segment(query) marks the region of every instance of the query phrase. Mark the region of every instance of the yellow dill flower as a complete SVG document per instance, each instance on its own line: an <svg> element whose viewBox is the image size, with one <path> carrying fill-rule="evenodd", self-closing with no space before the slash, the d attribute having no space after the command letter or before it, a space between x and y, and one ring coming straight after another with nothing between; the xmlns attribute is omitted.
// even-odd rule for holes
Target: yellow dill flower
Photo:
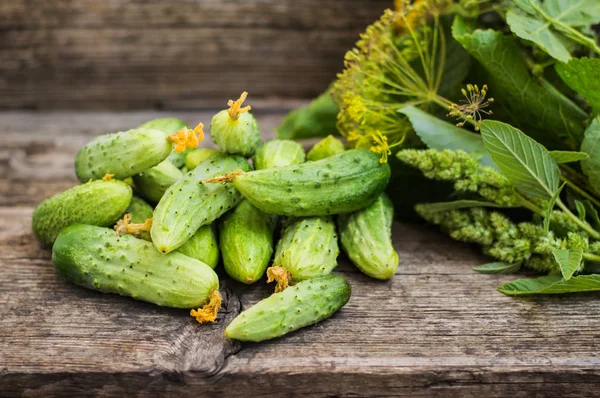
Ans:
<svg viewBox="0 0 600 398"><path fill-rule="evenodd" d="M369 149L373 152L381 154L380 163L387 163L388 157L391 153L390 147L388 144L388 140L386 136L382 135L380 131L376 131L372 138L375 144Z"/></svg>
<svg viewBox="0 0 600 398"><path fill-rule="evenodd" d="M461 89L461 92L465 98L465 100L461 100L460 104L454 103L450 105L450 109L447 115L458 118L461 121L457 123L457 126L462 127L467 122L471 122L474 124L475 130L478 130L483 118L483 115L490 115L494 112L485 109L493 103L494 99L492 98L486 98L488 88L485 84L481 89L476 85L467 84L466 89Z"/></svg>

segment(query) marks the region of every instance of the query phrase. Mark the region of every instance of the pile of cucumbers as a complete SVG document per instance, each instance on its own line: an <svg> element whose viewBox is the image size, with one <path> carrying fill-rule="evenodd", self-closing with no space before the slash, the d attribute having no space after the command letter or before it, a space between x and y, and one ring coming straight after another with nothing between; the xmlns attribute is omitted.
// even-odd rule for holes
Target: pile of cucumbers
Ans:
<svg viewBox="0 0 600 398"><path fill-rule="evenodd" d="M225 330L228 337L244 341L260 341L276 337L331 316L349 301L351 287L344 279L331 273L336 266L339 252L338 242L349 258L362 272L374 278L390 279L398 267L398 256L391 243L392 205L384 192L391 170L378 154L365 149L346 150L341 140L330 136L316 144L307 155L299 143L287 140L271 140L260 145L260 129L248 107L242 107L243 94L239 101L229 101L230 107L216 114L211 123L211 136L218 149L193 148L202 138L202 124L192 131L183 121L171 118L153 120L131 130L97 137L81 149L75 160L75 172L81 184L43 201L33 212L32 228L38 238L52 249L52 260L58 274L78 285L108 293L115 293L164 306L189 309L199 322L214 321L220 306L219 279L214 270L220 262L231 279L247 284L257 283L267 274L269 280L278 282L274 294L241 313Z"/></svg>

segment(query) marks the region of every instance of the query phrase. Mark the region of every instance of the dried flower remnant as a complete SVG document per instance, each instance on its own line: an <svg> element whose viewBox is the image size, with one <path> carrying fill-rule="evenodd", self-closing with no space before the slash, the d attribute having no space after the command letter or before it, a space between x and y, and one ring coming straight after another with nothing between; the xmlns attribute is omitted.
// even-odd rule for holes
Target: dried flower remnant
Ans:
<svg viewBox="0 0 600 398"><path fill-rule="evenodd" d="M150 231L152 224L152 218L146 219L144 223L140 224L131 224L131 218L132 218L131 214L125 214L122 219L120 219L114 227L114 229L119 235L130 234L139 237L140 233L144 231Z"/></svg>
<svg viewBox="0 0 600 398"><path fill-rule="evenodd" d="M108 181L112 179L115 175L116 174L112 174L108 173L106 174L102 177L103 182L104 181Z"/></svg>
<svg viewBox="0 0 600 398"><path fill-rule="evenodd" d="M477 85L467 84L466 89L461 89L461 91L466 100L461 100L459 104L453 103L450 107L448 115L462 120L456 124L458 127L462 127L466 122L473 123L475 130L479 130L480 125L484 115L492 115L493 111L484 109L493 104L494 98L486 98L488 88L485 84L480 90Z"/></svg>
<svg viewBox="0 0 600 398"><path fill-rule="evenodd" d="M276 282L275 293L281 292L286 289L289 285L292 277L291 272L284 268L280 266L275 266L267 269L267 283Z"/></svg>
<svg viewBox="0 0 600 398"><path fill-rule="evenodd" d="M211 323L215 321L219 310L221 306L222 298L220 294L217 290L213 290L209 296L209 302L201 308L197 309L198 310L193 309L190 311L190 315L195 318L197 322L201 323Z"/></svg>
<svg viewBox="0 0 600 398"><path fill-rule="evenodd" d="M203 123L199 123L192 131L186 127L180 130L173 134L169 135L170 140L175 143L174 151L178 153L184 152L188 148L196 148L199 144L204 138L203 128L204 128Z"/></svg>
<svg viewBox="0 0 600 398"><path fill-rule="evenodd" d="M233 120L237 120L240 114L251 110L251 106L247 106L243 107L241 106L246 99L248 94L247 92L243 92L237 101L229 100L227 104L230 107L228 111L229 116Z"/></svg>

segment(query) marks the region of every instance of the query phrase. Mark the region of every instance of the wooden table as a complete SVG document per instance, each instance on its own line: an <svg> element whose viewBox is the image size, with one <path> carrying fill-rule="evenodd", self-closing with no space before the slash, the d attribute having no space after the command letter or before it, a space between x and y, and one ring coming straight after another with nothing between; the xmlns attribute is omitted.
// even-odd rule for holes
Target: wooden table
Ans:
<svg viewBox="0 0 600 398"><path fill-rule="evenodd" d="M367 278L342 258L336 272L349 280L354 291L350 302L331 319L276 340L257 344L242 344L225 339L223 329L243 309L269 295L272 288L262 281L248 288L222 277L223 309L214 325L200 325L183 310L168 309L114 295L107 295L77 287L55 275L48 252L34 238L30 229L32 208L43 199L76 183L72 162L78 149L95 135L125 129L152 118L173 115L192 123L201 120L207 125L212 112L114 112L0 113L0 396L94 395L151 396L168 393L186 396L320 396L324 395L383 396L513 396L590 396L599 394L600 362L597 356L600 303L597 294L513 299L494 291L497 286L516 277L476 275L470 268L487 261L476 249L453 241L426 226L394 224L394 242L402 263L394 279L384 283ZM271 133L286 110L272 105L273 112L257 115L263 131Z"/></svg>

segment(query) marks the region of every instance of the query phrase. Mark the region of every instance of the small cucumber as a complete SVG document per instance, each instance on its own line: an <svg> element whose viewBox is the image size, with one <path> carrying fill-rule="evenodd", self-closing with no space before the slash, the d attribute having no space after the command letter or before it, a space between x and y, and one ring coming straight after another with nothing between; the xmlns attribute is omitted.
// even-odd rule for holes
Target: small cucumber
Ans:
<svg viewBox="0 0 600 398"><path fill-rule="evenodd" d="M236 317L225 330L226 336L236 340L257 342L278 337L303 327L314 324L331 316L347 303L351 294L351 288L347 281L338 276L332 274L303 281L279 293L274 294L256 304Z"/></svg>
<svg viewBox="0 0 600 398"><path fill-rule="evenodd" d="M344 143L339 139L331 135L323 139L316 143L308 153L307 158L308 161L315 161L327 158L336 155L345 151Z"/></svg>
<svg viewBox="0 0 600 398"><path fill-rule="evenodd" d="M306 162L306 155L302 145L294 141L288 140L271 140L261 145L258 149L253 159L255 169L259 170L277 167L282 167Z"/></svg>
<svg viewBox="0 0 600 398"><path fill-rule="evenodd" d="M76 174L80 181L85 182L91 179L99 179L108 174L114 174L114 179L124 179L135 175L156 165L167 158L171 151L172 145L167 135L160 130L146 129L136 129L118 133L99 136L83 147L76 156L75 165Z"/></svg>
<svg viewBox="0 0 600 398"><path fill-rule="evenodd" d="M167 159L157 165L133 177L133 180L138 193L150 202L155 204L158 203L168 188L181 178L183 177L183 173Z"/></svg>
<svg viewBox="0 0 600 398"><path fill-rule="evenodd" d="M291 220L285 228L276 248L276 252L273 262L273 267L281 267L290 272L293 282L328 274L337 266L337 257L339 253L338 242L335 225L330 217L313 217Z"/></svg>
<svg viewBox="0 0 600 398"><path fill-rule="evenodd" d="M227 153L241 155L247 157L251 157L255 152L260 142L260 132L257 121L251 113L249 113L250 107L240 107L246 98L247 94L245 91L237 101L228 101L229 109L221 111L214 116L211 123L211 136L214 143L222 150Z"/></svg>
<svg viewBox="0 0 600 398"><path fill-rule="evenodd" d="M183 244L177 251L183 254L201 261L207 264L213 269L215 269L219 260L219 250L217 238L214 229L212 225L204 225L197 230L192 237Z"/></svg>
<svg viewBox="0 0 600 398"><path fill-rule="evenodd" d="M193 169L200 163L206 160L211 159L217 156L223 156L224 154L216 149L210 148L200 148L198 149L194 149L188 152L185 159L185 166L189 170Z"/></svg>
<svg viewBox="0 0 600 398"><path fill-rule="evenodd" d="M148 219L153 218L153 208L146 202L142 199L136 196L133 196L129 205L124 213L131 215L131 223L136 224L142 224ZM150 241L151 239L149 231L140 231L140 238L145 240Z"/></svg>
<svg viewBox="0 0 600 398"><path fill-rule="evenodd" d="M60 232L66 227L73 224L82 223L107 227L112 226L121 216L128 206L132 198L132 190L127 184L121 181L113 180L106 181L98 180L76 186L41 202L34 211L32 219L32 229L36 236L46 244L52 244Z"/></svg>
<svg viewBox="0 0 600 398"><path fill-rule="evenodd" d="M273 216L262 212L246 201L242 201L235 209L226 214L220 225L220 246L224 267L228 275L239 282L250 284L259 280L263 275L269 263L273 250L273 233L275 225L275 220Z"/></svg>
<svg viewBox="0 0 600 398"><path fill-rule="evenodd" d="M355 211L365 207L372 203L386 187L390 174L390 169L387 163L380 164L380 155L365 149L353 149L322 160L283 167L243 173L231 177L235 186L242 195L256 207L267 213L290 216L321 216Z"/></svg>
<svg viewBox="0 0 600 398"><path fill-rule="evenodd" d="M158 118L142 124L137 128L146 128L160 130L167 134L172 134L186 127L190 128L187 123L182 120L175 118ZM168 161L172 163L175 167L180 168L184 165L186 154L193 149L189 149L180 153L172 151L167 158Z"/></svg>
<svg viewBox="0 0 600 398"><path fill-rule="evenodd" d="M398 255L394 248L391 240L393 216L393 204L386 194L381 194L375 202L367 207L353 213L338 215L338 224L342 248L354 264L365 274L376 279L389 279L394 275L398 267Z"/></svg>
<svg viewBox="0 0 600 398"><path fill-rule="evenodd" d="M219 288L218 277L208 265L179 253L164 255L156 251L150 242L136 238L130 235L119 235L111 229L80 224L68 227L58 237L52 249L52 260L58 274L76 284L106 293L115 293L164 306L179 308L192 308L204 305L208 300L211 293Z"/></svg>
<svg viewBox="0 0 600 398"><path fill-rule="evenodd" d="M240 202L241 196L232 184L203 183L204 180L240 169L245 170L250 170L250 166L247 160L239 156L228 156L208 160L199 164L196 168L189 172L174 184L169 187L155 209L151 231L152 240L157 249L163 253L168 253L182 246L200 227L211 223Z"/></svg>

